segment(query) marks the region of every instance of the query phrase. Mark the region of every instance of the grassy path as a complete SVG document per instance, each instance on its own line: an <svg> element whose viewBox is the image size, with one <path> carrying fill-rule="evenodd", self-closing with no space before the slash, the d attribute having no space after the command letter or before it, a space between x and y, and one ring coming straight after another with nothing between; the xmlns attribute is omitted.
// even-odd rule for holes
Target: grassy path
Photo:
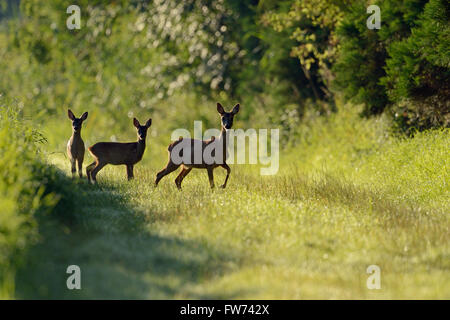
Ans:
<svg viewBox="0 0 450 320"><path fill-rule="evenodd" d="M151 136L143 161L136 166L135 181L125 181L125 168L108 166L98 175L99 186L91 186L84 180L66 181L73 190L70 208L60 208L54 215L73 217L73 223L63 224L55 218L41 225L42 242L29 251L26 265L18 272L16 294L18 298L137 298L149 299L170 298L273 298L277 299L394 298L450 298L450 164L448 154L450 147L449 130L418 134L412 139L398 139L388 135L382 118L361 121L351 104L327 119L320 118L305 124L295 149L282 151L279 174L272 176L259 176L259 170L251 166L234 166L227 189L211 192L205 171L195 170L183 181L183 191L179 192L174 185L175 173L163 179L157 189L153 187L154 176L166 160L166 140ZM82 290L67 290L66 285L66 267L72 264L80 265ZM381 290L368 290L366 269L371 265L378 265L381 271ZM51 155L48 160L69 175L68 161L57 155ZM216 186L226 177L224 170L216 169ZM54 150L63 150L54 140Z"/></svg>
<svg viewBox="0 0 450 320"><path fill-rule="evenodd" d="M431 203L419 206L408 199L401 200L374 189L367 189L363 185L322 174L315 178L306 176L291 168L290 174L263 178L254 171L235 167L227 190L210 191L205 171L193 171L184 183L184 190L180 193L173 184L174 174L162 181L157 190L153 186L155 170L141 164L136 171L136 180L127 183L123 167L107 167L99 174L99 186L90 186L84 181L77 181L74 213L76 222L73 226L51 225L43 227L43 242L30 251L27 265L18 273L17 294L19 298L138 298L149 299L172 298L284 298L288 299L327 298L450 298L448 216L443 205L436 207ZM68 290L65 285L67 277L65 270L71 264L79 265L82 273L82 290ZM381 267L381 290L368 290L366 268L374 264ZM56 157L53 162L67 173L68 168L62 159ZM222 181L224 175L217 169L216 181Z"/></svg>

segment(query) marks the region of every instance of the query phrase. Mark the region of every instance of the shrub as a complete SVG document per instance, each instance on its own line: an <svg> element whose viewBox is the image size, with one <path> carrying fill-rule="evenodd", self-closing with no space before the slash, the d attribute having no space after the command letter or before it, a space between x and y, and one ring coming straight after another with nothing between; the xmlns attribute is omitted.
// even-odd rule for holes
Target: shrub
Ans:
<svg viewBox="0 0 450 320"><path fill-rule="evenodd" d="M0 101L0 207L2 208L0 216L0 298L11 298L14 293L14 275L17 268L23 261L25 249L38 240L38 230L37 217L51 211L56 205L61 195L53 192L57 188L51 188L55 181L55 170L42 163L38 145L45 140L39 132L33 129L29 122L21 118L17 104L10 105L4 101Z"/></svg>
<svg viewBox="0 0 450 320"><path fill-rule="evenodd" d="M399 42L393 43L388 50L389 56L386 67L387 76L381 80L386 87L390 100L395 103L392 110L395 115L396 124L400 129L410 132L412 128L421 130L441 126L448 127L450 123L450 13L450 7L446 1L440 0L431 0L425 7L424 12L418 20L417 26L413 29L410 37Z"/></svg>
<svg viewBox="0 0 450 320"><path fill-rule="evenodd" d="M369 30L366 26L366 5L363 1L350 6L338 30L341 47L339 58L334 67L337 87L344 92L345 97L365 105L364 114L369 115L383 112L388 105L397 128L409 133L417 129L422 130L435 127L448 127L450 120L450 87L450 54L450 23L450 6L444 0L412 0L392 1L384 0L376 3L380 6L382 25L380 30Z"/></svg>

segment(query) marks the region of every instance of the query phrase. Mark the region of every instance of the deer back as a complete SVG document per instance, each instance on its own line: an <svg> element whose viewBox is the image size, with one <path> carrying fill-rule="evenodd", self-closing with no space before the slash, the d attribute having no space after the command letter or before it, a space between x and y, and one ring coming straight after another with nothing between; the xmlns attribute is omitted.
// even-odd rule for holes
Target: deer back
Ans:
<svg viewBox="0 0 450 320"><path fill-rule="evenodd" d="M129 165L133 165L141 160L145 149L145 144L137 142L124 143L108 142L101 142L92 146L88 149L93 156L100 162L110 164L118 165L122 164Z"/></svg>

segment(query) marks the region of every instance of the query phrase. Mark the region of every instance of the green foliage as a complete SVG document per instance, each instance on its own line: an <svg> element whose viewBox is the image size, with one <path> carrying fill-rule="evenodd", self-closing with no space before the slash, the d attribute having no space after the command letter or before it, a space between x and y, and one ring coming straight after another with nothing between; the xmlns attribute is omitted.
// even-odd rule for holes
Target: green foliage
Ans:
<svg viewBox="0 0 450 320"><path fill-rule="evenodd" d="M381 80L387 89L390 99L397 104L393 108L397 125L404 130L424 129L438 126L449 127L450 121L450 8L446 1L432 0L426 5L423 13L419 18L416 25L413 29L410 37L399 42L393 43L388 50L390 57L387 61L386 70L387 76Z"/></svg>
<svg viewBox="0 0 450 320"><path fill-rule="evenodd" d="M198 97L215 98L235 103L238 99L245 107L241 116L247 119L258 109L263 109L266 116L276 123L280 123L286 106L296 105L299 115L303 115L304 109L312 106L308 99L323 98L326 91L312 68L303 69L296 58L289 56L292 49L297 44L288 31L278 32L261 20L267 10L262 6L256 6L257 2L227 1L216 1L212 4L205 0L136 2L130 3L119 1L106 5L102 1L92 2L80 1L82 26L80 30L67 30L66 25L68 1L61 0L42 3L38 1L26 0L21 2L22 18L10 22L7 32L0 39L5 45L0 47L0 67L10 76L0 78L0 86L6 95L26 99L26 106L37 106L24 111L36 117L36 108L47 114L65 114L65 108L98 110L109 119L96 125L103 128L113 127L123 130L129 125L123 121L125 115L164 114L165 103L173 97L182 96L187 90ZM181 105L171 107L185 113L185 108Z"/></svg>
<svg viewBox="0 0 450 320"><path fill-rule="evenodd" d="M343 91L346 98L365 105L364 114L368 115L382 112L389 102L387 92L379 80L385 76L384 67L388 58L387 47L393 42L400 40L410 34L409 29L413 24L427 0L404 0L400 1L379 1L374 4L380 5L382 23L380 31L367 29L366 22L368 16L366 12L366 2L358 1L348 7L344 19L337 32L341 43L340 57L334 67L337 79L336 84Z"/></svg>
<svg viewBox="0 0 450 320"><path fill-rule="evenodd" d="M33 214L40 205L42 191L39 187L39 182L34 179L33 173L38 169L33 157L36 152L34 141L37 137L36 133L28 129L22 130L15 110L4 105L2 100L0 119L0 204L2 211L0 218L0 296L5 299L12 294L14 282L11 278L16 263L19 257L18 253L36 236L36 226L33 219Z"/></svg>
<svg viewBox="0 0 450 320"><path fill-rule="evenodd" d="M409 131L449 125L449 60L449 8L446 1L435 0L429 1L417 0L391 1L377 1L380 7L382 24L380 30L369 30L366 26L365 3L357 2L349 8L338 31L341 47L339 59L334 67L337 78L336 84L344 93L346 98L365 105L364 114L368 115L382 112L388 105L392 106L391 110L398 128Z"/></svg>
<svg viewBox="0 0 450 320"><path fill-rule="evenodd" d="M0 298L10 298L14 296L14 279L17 268L22 265L24 252L38 240L38 229L37 218L51 212L58 206L68 202L67 197L63 201L59 201L63 194L67 195L67 179L58 174L55 170L43 164L39 145L46 141L42 135L34 129L31 122L23 119L17 103L9 102L2 98L0 102L0 206L2 210L0 217ZM66 215L70 215L70 210L66 210Z"/></svg>
<svg viewBox="0 0 450 320"><path fill-rule="evenodd" d="M403 116L405 103L417 112L417 103L441 105L447 101L443 87L448 69L448 34L442 2L425 0L379 1L382 11L382 28L378 31L366 29L366 1L287 1L195 0L181 1L52 1L22 0L20 18L3 21L0 33L0 94L20 98L21 103L2 103L0 107L0 205L5 211L0 217L0 288L2 297L39 298L448 298L448 258L448 129L427 131L405 140L390 136L386 114L362 120L358 113L377 114L389 103L397 103L391 110ZM203 120L203 129L219 126L215 98L229 106L239 101L243 106L234 124L235 128L281 127L283 149L279 175L261 178L257 166L234 166L227 190L210 192L205 172L193 170L179 192L173 183L174 173L154 189L155 173L165 165L172 129L192 127L194 120ZM85 180L68 180L69 162L63 155L70 134L69 107L78 115L90 111L82 132L86 146L105 140L129 141L135 138L131 117L153 118L143 161L136 166L136 181L126 182L124 167L107 166L100 174L98 186L88 186ZM346 96L366 104L364 110L354 105L318 106L317 100L330 98L334 70ZM380 263L383 273L384 292L369 292L365 286L367 265ZM83 269L83 291L65 289L65 268L75 260ZM81 8L81 30L66 29L66 7L77 3ZM446 109L424 107L424 118L430 119ZM226 175L217 168L216 185ZM41 146L42 137L35 128L43 132L49 143ZM421 129L431 125L406 122ZM418 98L428 91L425 101Z"/></svg>
<svg viewBox="0 0 450 320"><path fill-rule="evenodd" d="M300 65L304 74L309 82L309 88L313 93L317 101L325 96L331 97L331 93L329 90L331 80L333 79L330 68L336 57L338 46L335 30L337 26L343 18L343 12L342 8L347 2L342 0L332 1L315 0L301 1L287 1L277 2L275 8L270 10L263 15L263 20L274 28L277 32L287 32L292 40L296 40L291 49L290 55L299 59ZM270 1L262 2L264 6L269 6Z"/></svg>
<svg viewBox="0 0 450 320"><path fill-rule="evenodd" d="M373 30L368 30L366 26L366 7L364 3L358 1L348 8L349 12L345 16L340 27L338 29L338 34L340 38L341 47L339 59L334 66L334 71L337 77L335 84L343 91L345 99L352 99L355 103L365 103L364 114L368 115L381 112L387 103L387 97L379 83L379 79L384 75L383 67L386 56L385 48L380 43L377 32Z"/></svg>
<svg viewBox="0 0 450 320"><path fill-rule="evenodd" d="M68 1L61 0L44 2L25 0L21 2L21 18L11 20L0 35L0 66L9 76L0 78L1 91L9 97L21 97L30 108L24 112L38 118L43 114L64 114L66 108L96 110L106 117L97 123L98 128L116 128L124 131L128 126L127 117L155 115L164 116L169 101L181 101L189 91L196 102L217 99L231 103L239 101L244 107L241 117L247 121L266 126L270 124L282 126L291 131L284 119L294 112L299 121L309 108L327 114L334 110L333 92L343 92L346 99L365 104L364 115L380 113L389 105L397 105L391 110L399 127L420 129L448 124L447 82L448 74L448 24L444 2L430 1L424 13L426 0L377 1L381 8L382 26L380 30L369 30L366 26L366 2L339 0L328 1L316 0L254 1L220 0L210 4L207 0L171 1L117 1L107 4L103 1L81 1L81 30L67 30L66 25ZM182 103L171 107L179 112L185 111Z"/></svg>

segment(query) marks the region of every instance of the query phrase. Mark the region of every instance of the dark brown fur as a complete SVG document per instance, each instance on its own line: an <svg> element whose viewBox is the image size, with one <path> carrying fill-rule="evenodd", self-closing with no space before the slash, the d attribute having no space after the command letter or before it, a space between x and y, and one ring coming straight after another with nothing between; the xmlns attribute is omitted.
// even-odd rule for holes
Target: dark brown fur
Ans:
<svg viewBox="0 0 450 320"><path fill-rule="evenodd" d="M130 181L134 176L133 171L134 165L142 159L146 146L145 138L146 139L147 130L151 125L151 119L149 119L145 125L141 126L138 120L134 118L133 122L138 134L138 141L136 142L125 143L109 142L100 142L88 148L95 161L86 168L86 171L89 181L96 182L96 176L101 169L107 164L118 165L125 165L127 168L127 176Z"/></svg>
<svg viewBox="0 0 450 320"><path fill-rule="evenodd" d="M194 152L190 151L192 155L190 163L175 164L172 160L172 151L174 147L180 143L190 143L191 147L191 150L194 150L195 139L184 139L182 138L170 144L168 148L168 162L165 168L158 172L155 181L155 185L156 187L161 179L168 174L174 171L181 165L182 169L175 180L176 185L178 189L181 189L181 184L183 180L193 168L205 169L207 170L211 188L214 188L213 170L219 166L227 170L227 175L221 188L225 188L231 171L230 167L225 163L226 157L227 136L226 131L231 128L234 116L239 110L239 104L236 105L231 112L225 112L221 104L217 102L217 110L221 116L221 134L219 138L212 137L210 140L201 141L202 151L211 143L222 143L223 151L222 153L223 157L220 164L216 163L210 164L205 163L202 158L202 162L197 164L194 163Z"/></svg>

